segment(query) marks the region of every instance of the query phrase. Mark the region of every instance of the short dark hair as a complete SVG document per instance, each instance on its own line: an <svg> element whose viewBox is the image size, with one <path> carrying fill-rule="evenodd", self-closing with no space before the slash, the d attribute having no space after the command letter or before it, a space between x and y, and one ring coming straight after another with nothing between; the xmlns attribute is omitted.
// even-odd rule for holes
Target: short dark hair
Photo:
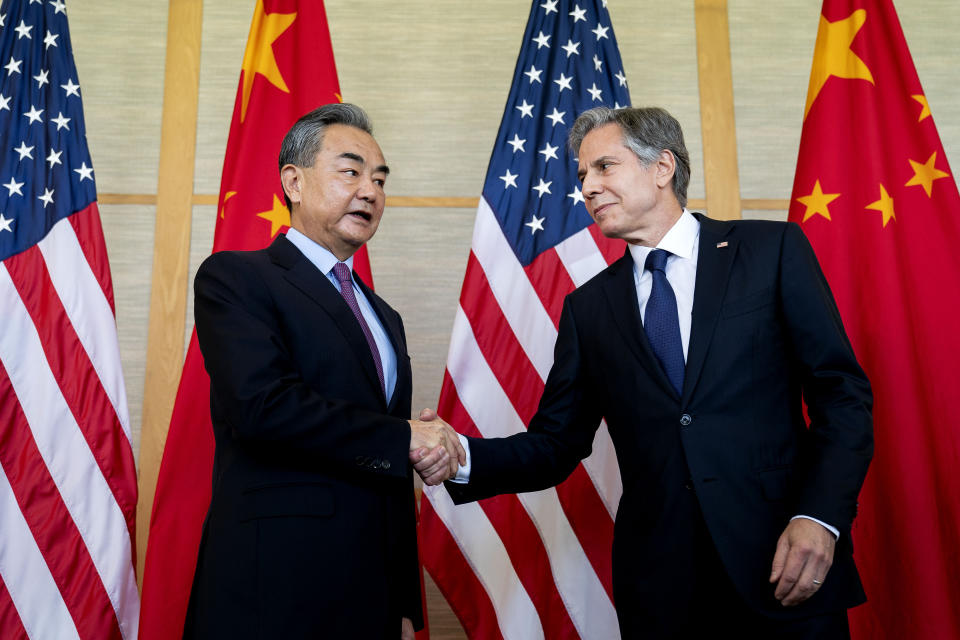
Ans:
<svg viewBox="0 0 960 640"><path fill-rule="evenodd" d="M669 151L675 159L675 171L672 181L672 189L680 205L686 208L687 200L687 189L690 178L690 168L689 155L685 145L682 129L678 121L664 109L656 107L611 109L607 107L597 107L581 113L569 131L568 144L576 156L584 138L591 130L610 124L617 124L622 130L625 144L640 160L645 167L656 161L662 151Z"/></svg>
<svg viewBox="0 0 960 640"><path fill-rule="evenodd" d="M321 148L326 127L335 124L341 124L359 129L372 135L372 125L368 116L361 107L348 103L332 103L317 108L301 117L287 132L282 142L278 162L280 171L288 164L300 167L312 167ZM288 210L292 211L292 204L284 191L284 200Z"/></svg>

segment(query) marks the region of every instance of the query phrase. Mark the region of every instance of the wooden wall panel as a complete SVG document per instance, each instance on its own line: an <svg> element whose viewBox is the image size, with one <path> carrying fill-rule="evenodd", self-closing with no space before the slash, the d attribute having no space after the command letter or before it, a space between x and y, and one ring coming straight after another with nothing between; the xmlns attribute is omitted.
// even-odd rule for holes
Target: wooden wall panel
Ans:
<svg viewBox="0 0 960 640"><path fill-rule="evenodd" d="M149 329L147 339L147 364L144 387L143 422L140 443L140 473L137 530L138 577L142 578L143 567L149 523L158 472L183 360L183 338L191 220L202 17L202 2L191 0L171 0L169 4L161 145L158 175Z"/></svg>
<svg viewBox="0 0 960 640"><path fill-rule="evenodd" d="M738 170L729 33L726 0L695 0L695 14L699 79L700 109L703 140L703 161L706 192L706 210L711 217L728 220L741 218L740 190Z"/></svg>

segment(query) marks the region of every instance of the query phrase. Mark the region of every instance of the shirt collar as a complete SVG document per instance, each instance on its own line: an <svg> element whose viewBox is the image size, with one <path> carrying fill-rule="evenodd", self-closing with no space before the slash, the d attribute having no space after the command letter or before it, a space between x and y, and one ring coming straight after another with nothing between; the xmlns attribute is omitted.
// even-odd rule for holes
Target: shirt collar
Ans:
<svg viewBox="0 0 960 640"><path fill-rule="evenodd" d="M328 275L335 265L339 261L335 255L327 249L314 241L296 229L291 227L286 234L287 239L299 249L309 261L317 267L324 275ZM350 256L345 262L352 272L353 256Z"/></svg>
<svg viewBox="0 0 960 640"><path fill-rule="evenodd" d="M655 248L663 249L678 257L689 259L693 258L695 244L699 234L700 223L685 207L680 217L664 236ZM642 274L647 255L654 248L638 245L629 244L629 250L634 261Z"/></svg>

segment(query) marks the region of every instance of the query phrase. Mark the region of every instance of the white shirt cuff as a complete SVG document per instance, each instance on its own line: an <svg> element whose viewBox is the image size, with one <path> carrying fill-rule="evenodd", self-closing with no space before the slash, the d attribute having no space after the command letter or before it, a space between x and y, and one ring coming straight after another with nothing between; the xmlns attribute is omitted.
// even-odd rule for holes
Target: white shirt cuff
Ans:
<svg viewBox="0 0 960 640"><path fill-rule="evenodd" d="M469 481L471 466L471 456L469 442L467 438L463 435L458 433L458 437L466 453L466 463L459 466L456 476L449 481L451 482L461 484L467 484Z"/></svg>
<svg viewBox="0 0 960 640"><path fill-rule="evenodd" d="M840 538L839 537L839 531L832 526L822 521L812 517L804 515L797 515L790 519L792 520L790 521L800 518L811 520L819 524L825 528L833 534L836 539Z"/></svg>

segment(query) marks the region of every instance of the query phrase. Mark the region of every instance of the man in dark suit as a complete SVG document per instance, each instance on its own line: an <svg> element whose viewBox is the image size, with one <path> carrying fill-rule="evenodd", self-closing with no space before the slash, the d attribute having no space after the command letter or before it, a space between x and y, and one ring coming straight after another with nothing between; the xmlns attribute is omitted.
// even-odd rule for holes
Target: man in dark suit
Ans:
<svg viewBox="0 0 960 640"><path fill-rule="evenodd" d="M417 553L411 459L432 473L456 471L459 444L453 431L441 424L410 420L411 370L401 317L352 272L352 255L375 233L384 209L384 183L389 172L364 111L350 104L323 106L300 119L285 136L279 158L281 180L291 213L291 229L262 251L215 253L202 264L195 281L195 315L199 342L211 381L211 412L216 442L212 499L204 527L184 635L189 638L413 638L414 628L422 627L420 575Z"/></svg>
<svg viewBox="0 0 960 640"><path fill-rule="evenodd" d="M846 638L846 610L865 598L853 560L850 533L858 494L872 455L871 391L849 345L836 307L811 247L797 225L762 221L717 221L685 210L689 163L679 123L662 109L597 109L582 114L570 133L588 211L606 236L628 241L625 256L565 298L553 363L537 413L527 432L503 439L469 439L469 468L446 486L458 504L497 494L539 490L560 483L590 451L595 429L605 416L616 451L623 485L613 544L614 594L623 637Z"/></svg>

